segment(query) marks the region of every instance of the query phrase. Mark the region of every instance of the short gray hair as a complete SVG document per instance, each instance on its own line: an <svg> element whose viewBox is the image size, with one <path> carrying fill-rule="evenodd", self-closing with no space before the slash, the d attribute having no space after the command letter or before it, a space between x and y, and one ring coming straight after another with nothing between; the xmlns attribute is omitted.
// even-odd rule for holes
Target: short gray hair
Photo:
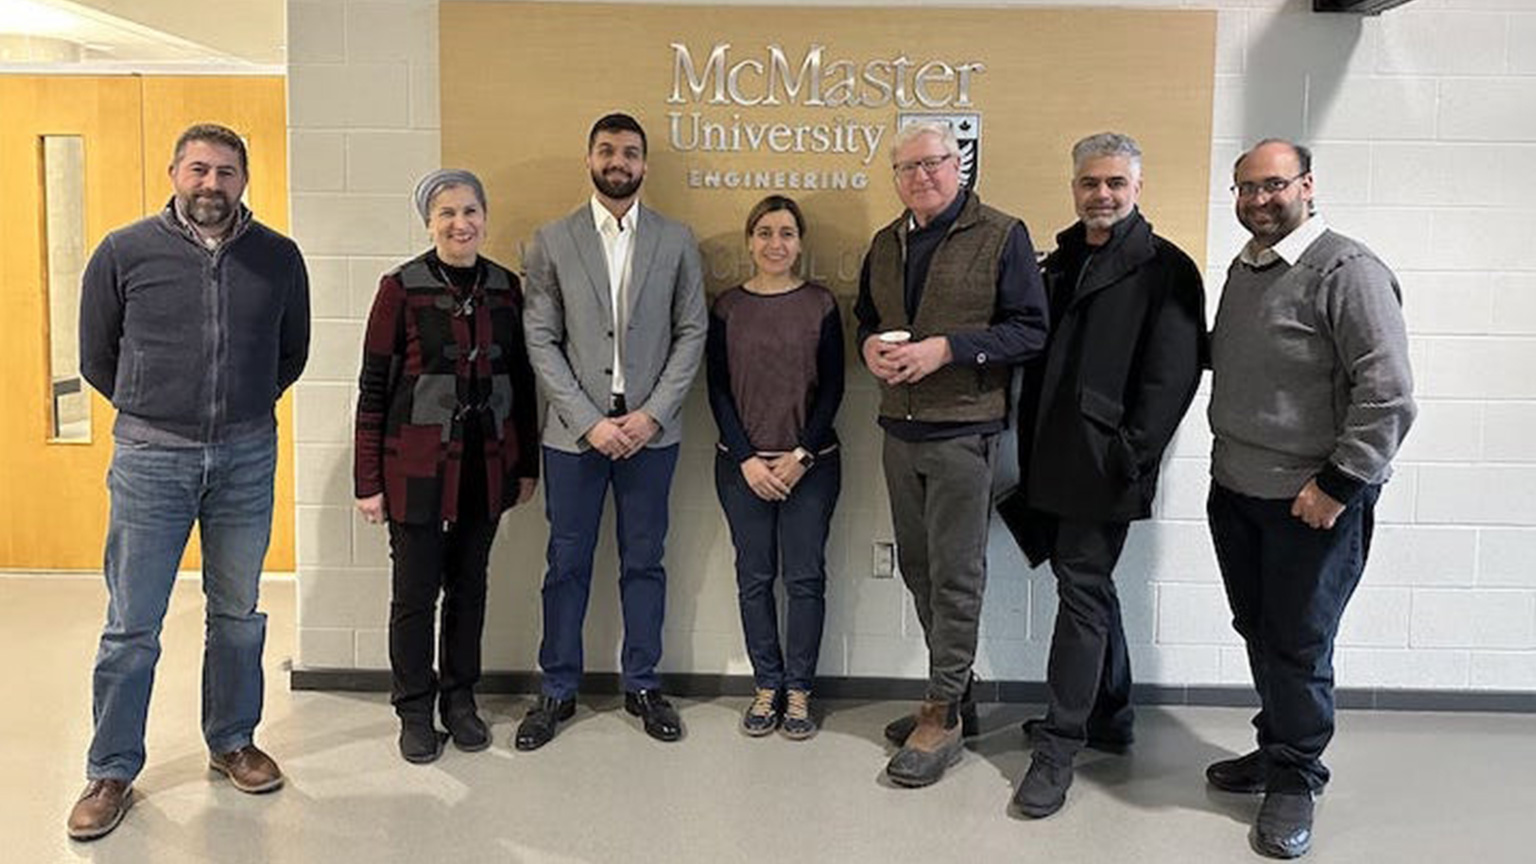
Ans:
<svg viewBox="0 0 1536 864"><path fill-rule="evenodd" d="M413 193L413 202L425 225L430 223L431 205L434 198L443 190L452 187L461 186L469 188L474 194L482 210L486 210L486 197L482 183L475 174L466 170L458 169L441 169L430 173L419 181Z"/></svg>
<svg viewBox="0 0 1536 864"><path fill-rule="evenodd" d="M1073 168L1075 174L1087 159L1102 157L1122 157L1128 159L1136 175L1140 176L1142 151L1135 139L1126 134L1106 131L1088 136L1078 141L1072 148Z"/></svg>
<svg viewBox="0 0 1536 864"><path fill-rule="evenodd" d="M942 121L921 121L902 127L896 134L890 147L890 157L893 163L900 149L915 140L926 135L937 136L948 154L957 157L961 155L957 136L949 123Z"/></svg>

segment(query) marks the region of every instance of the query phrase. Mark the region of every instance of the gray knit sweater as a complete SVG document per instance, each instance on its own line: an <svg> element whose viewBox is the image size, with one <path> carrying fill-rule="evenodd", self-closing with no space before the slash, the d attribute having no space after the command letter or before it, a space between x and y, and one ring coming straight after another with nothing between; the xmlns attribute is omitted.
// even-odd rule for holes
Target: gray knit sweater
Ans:
<svg viewBox="0 0 1536 864"><path fill-rule="evenodd" d="M1383 482L1390 474L1390 463L1416 414L1399 286L1392 272L1365 246L1330 230L1313 242L1292 266L1282 261L1257 269L1237 260L1231 265L1212 333L1213 379L1209 418L1214 437L1212 473L1216 482L1236 493L1267 499L1292 499L1312 477L1329 496L1348 502L1364 484Z"/></svg>

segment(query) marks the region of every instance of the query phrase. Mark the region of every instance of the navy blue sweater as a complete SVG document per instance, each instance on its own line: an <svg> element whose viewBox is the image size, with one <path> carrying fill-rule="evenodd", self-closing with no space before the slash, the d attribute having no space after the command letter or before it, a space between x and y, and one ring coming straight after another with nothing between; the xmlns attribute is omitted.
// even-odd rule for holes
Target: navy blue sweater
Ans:
<svg viewBox="0 0 1536 864"><path fill-rule="evenodd" d="M210 251L179 222L170 204L161 213L111 232L94 251L83 278L80 318L80 355L83 377L110 400L119 413L114 433L121 438L169 444L215 443L274 430L274 402L299 377L307 359L310 322L307 272L294 242L251 219L244 207L229 239Z"/></svg>

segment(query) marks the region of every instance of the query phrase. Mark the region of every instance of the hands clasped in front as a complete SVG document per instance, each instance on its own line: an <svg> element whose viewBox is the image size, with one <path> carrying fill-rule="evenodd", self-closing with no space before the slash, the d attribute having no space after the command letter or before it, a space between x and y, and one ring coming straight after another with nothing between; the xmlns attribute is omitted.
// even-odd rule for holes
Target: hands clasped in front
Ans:
<svg viewBox="0 0 1536 864"><path fill-rule="evenodd" d="M803 466L792 451L766 456L754 456L741 463L741 472L751 490L760 498L767 501L781 501L787 499L807 469Z"/></svg>
<svg viewBox="0 0 1536 864"><path fill-rule="evenodd" d="M593 448L615 460L626 459L635 454L660 432L660 427L656 420L642 411L632 411L618 417L600 419L586 434L586 438Z"/></svg>

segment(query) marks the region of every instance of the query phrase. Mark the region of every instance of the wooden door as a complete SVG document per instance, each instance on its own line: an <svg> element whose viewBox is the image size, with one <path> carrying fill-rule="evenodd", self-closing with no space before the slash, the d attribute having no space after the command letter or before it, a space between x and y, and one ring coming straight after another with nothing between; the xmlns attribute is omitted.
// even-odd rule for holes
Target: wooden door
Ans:
<svg viewBox="0 0 1536 864"><path fill-rule="evenodd" d="M206 121L228 124L247 138L252 165L247 200L259 219L281 231L287 228L285 102L281 77L171 78L0 75L0 266L0 301L6 333L0 344L0 478L0 569L51 570L99 570L107 517L105 475L110 458L113 412L106 400L60 371L77 339L72 327L59 327L58 297L79 296L78 278L58 266L61 246L77 245L81 265L107 232L159 210L172 194L167 169L176 135L189 124ZM268 570L293 570L293 496L291 410L286 399L280 407L280 461L272 546L266 564ZM50 160L61 160L62 154L80 159L75 176L49 172ZM60 396L89 404L88 419L65 415ZM194 542L182 566L201 566ZM72 396L82 386L87 396Z"/></svg>

